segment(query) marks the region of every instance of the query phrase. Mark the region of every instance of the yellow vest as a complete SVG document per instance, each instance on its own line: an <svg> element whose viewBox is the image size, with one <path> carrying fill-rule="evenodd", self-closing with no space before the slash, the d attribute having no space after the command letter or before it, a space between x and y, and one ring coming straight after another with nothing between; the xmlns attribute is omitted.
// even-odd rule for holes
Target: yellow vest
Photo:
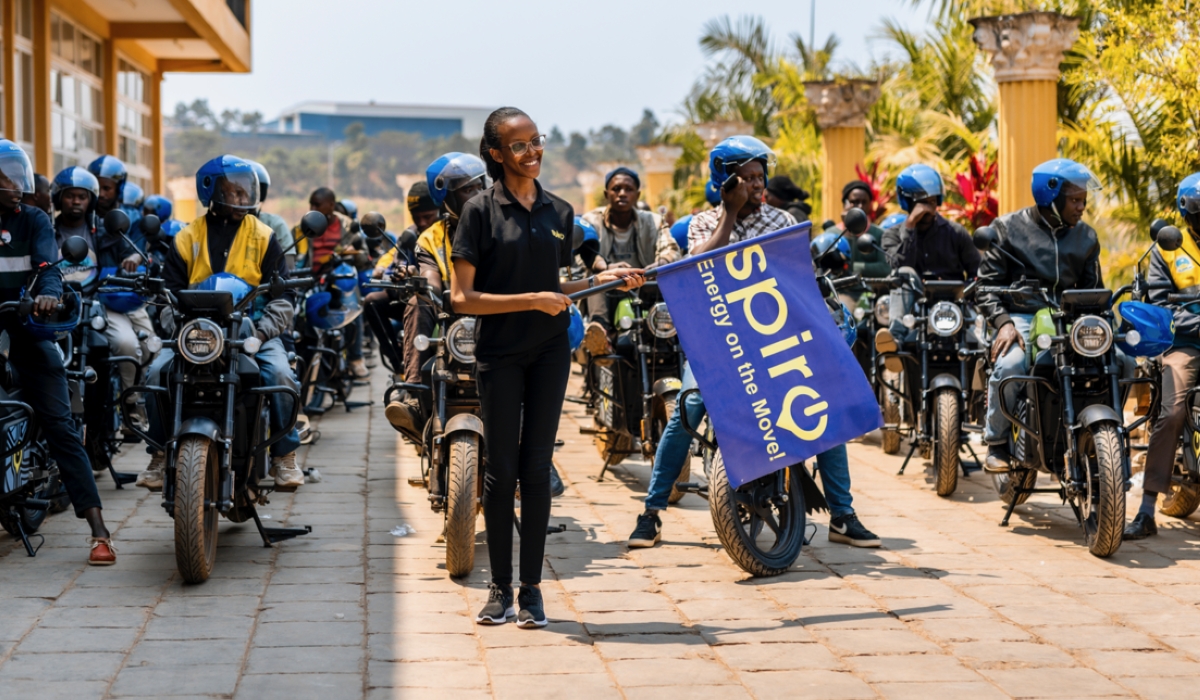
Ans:
<svg viewBox="0 0 1200 700"><path fill-rule="evenodd" d="M247 214L239 227L228 253L224 271L237 276L251 285L258 286L262 279L262 263L273 235L273 230L254 216ZM194 285L206 279L214 273L210 262L207 239L207 222L205 217L201 216L177 234L175 241L177 251L188 266L189 284Z"/></svg>
<svg viewBox="0 0 1200 700"><path fill-rule="evenodd" d="M1168 251L1158 248L1159 252L1168 267L1173 281L1178 290L1187 290L1200 284L1200 247L1193 236L1186 232L1183 236L1183 244L1180 249L1173 251Z"/></svg>
<svg viewBox="0 0 1200 700"><path fill-rule="evenodd" d="M444 220L439 220L427 229L418 237L417 245L435 258L443 282L449 282L451 278L452 268L451 256L452 242L447 234Z"/></svg>

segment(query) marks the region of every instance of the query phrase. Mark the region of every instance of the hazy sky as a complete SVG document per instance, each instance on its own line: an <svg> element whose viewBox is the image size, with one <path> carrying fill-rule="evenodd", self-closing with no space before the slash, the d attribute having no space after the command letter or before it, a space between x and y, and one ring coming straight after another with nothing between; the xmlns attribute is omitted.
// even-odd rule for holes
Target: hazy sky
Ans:
<svg viewBox="0 0 1200 700"><path fill-rule="evenodd" d="M507 2L468 0L254 0L252 74L169 74L164 82L163 107L169 113L177 102L206 97L215 109L260 110L269 121L288 106L306 100L366 101L483 106L516 105L543 125L583 131L609 123L627 126L637 121L646 106L668 122L706 63L697 41L707 20L724 15L757 14L766 19L777 42L785 43L791 33L810 34L810 0L760 0L756 3L720 2L716 0L657 0L593 2L574 0L518 0ZM920 28L926 21L926 7L914 8L909 0L817 0L815 30L818 46L832 32L842 41L836 56L864 66L890 51L885 42L874 38L884 17L894 17L907 27Z"/></svg>

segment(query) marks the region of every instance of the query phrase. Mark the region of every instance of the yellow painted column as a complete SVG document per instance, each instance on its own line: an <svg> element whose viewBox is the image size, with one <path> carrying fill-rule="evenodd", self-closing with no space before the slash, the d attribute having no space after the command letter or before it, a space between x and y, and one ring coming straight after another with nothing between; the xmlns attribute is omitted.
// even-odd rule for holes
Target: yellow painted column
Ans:
<svg viewBox="0 0 1200 700"><path fill-rule="evenodd" d="M162 193L164 189L165 165L165 156L163 126L163 118L161 101L163 73L155 70L150 76L148 88L150 90L152 138L152 188L155 193Z"/></svg>
<svg viewBox="0 0 1200 700"><path fill-rule="evenodd" d="M1029 12L1020 14L970 19L975 28L974 41L990 58L999 88L998 115L999 212L1005 214L1033 205L1030 183L1033 167L1058 157L1058 141L1057 82L1063 54L1076 42L1079 19L1051 12Z"/></svg>
<svg viewBox="0 0 1200 700"><path fill-rule="evenodd" d="M649 146L640 146L636 150L642 168L641 199L652 207L656 207L663 202L666 192L672 189L675 164L682 155L683 151L682 147L663 144Z"/></svg>
<svg viewBox="0 0 1200 700"><path fill-rule="evenodd" d="M821 219L839 220L842 211L841 190L850 181L858 179L855 166L863 164L865 153L865 129L867 112L879 97L879 84L868 80L844 80L840 81L813 81L805 83L807 100L814 111L822 134L824 160L821 178ZM796 183L803 187L806 183Z"/></svg>
<svg viewBox="0 0 1200 700"><path fill-rule="evenodd" d="M53 160L51 133L51 103L52 99L50 80L51 43L50 0L32 0L33 56L33 131L35 155L35 170L50 177L54 175L52 170Z"/></svg>

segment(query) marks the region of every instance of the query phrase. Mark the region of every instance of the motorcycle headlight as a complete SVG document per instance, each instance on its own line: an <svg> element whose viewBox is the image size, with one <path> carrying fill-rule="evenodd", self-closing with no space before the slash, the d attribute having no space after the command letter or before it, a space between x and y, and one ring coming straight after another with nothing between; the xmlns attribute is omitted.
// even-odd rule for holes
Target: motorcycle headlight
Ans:
<svg viewBox="0 0 1200 700"><path fill-rule="evenodd" d="M928 318L928 324L930 332L943 336L954 336L962 328L964 319L962 311L958 305L948 301L938 301L930 310Z"/></svg>
<svg viewBox="0 0 1200 700"><path fill-rule="evenodd" d="M161 351L162 347L162 340L157 336L150 336L145 342L146 348L150 354L155 355Z"/></svg>
<svg viewBox="0 0 1200 700"><path fill-rule="evenodd" d="M188 322L181 329L179 335L178 349L185 359L194 364L207 364L217 359L223 351L225 339L223 330L215 323L205 318L199 318Z"/></svg>
<svg viewBox="0 0 1200 700"><path fill-rule="evenodd" d="M664 339L672 337L676 335L677 331L665 303L660 302L653 305L646 318L647 324L652 334L657 337Z"/></svg>
<svg viewBox="0 0 1200 700"><path fill-rule="evenodd" d="M876 300L873 313L878 326L885 327L890 324L890 295L879 295Z"/></svg>
<svg viewBox="0 0 1200 700"><path fill-rule="evenodd" d="M472 317L465 317L459 319L452 324L447 333L447 341L446 345L452 357L463 364L473 364L475 360L476 330L476 319Z"/></svg>
<svg viewBox="0 0 1200 700"><path fill-rule="evenodd" d="M1085 315L1076 320L1072 327L1070 336L1072 348L1079 354L1086 357L1097 357L1103 355L1111 348L1113 341L1113 333L1110 325L1102 317L1091 315Z"/></svg>
<svg viewBox="0 0 1200 700"><path fill-rule="evenodd" d="M93 329L97 331L102 331L106 329L107 325L107 319L103 313L93 316L90 321L90 324Z"/></svg>
<svg viewBox="0 0 1200 700"><path fill-rule="evenodd" d="M853 311L853 315L856 320L860 321L864 318L866 314L866 310L861 307L856 307Z"/></svg>

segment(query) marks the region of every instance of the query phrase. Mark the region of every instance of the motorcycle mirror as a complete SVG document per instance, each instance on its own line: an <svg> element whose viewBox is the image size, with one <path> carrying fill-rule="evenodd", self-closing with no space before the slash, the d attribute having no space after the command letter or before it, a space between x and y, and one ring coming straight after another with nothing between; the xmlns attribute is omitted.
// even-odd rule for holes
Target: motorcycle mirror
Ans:
<svg viewBox="0 0 1200 700"><path fill-rule="evenodd" d="M300 231L303 236L307 238L316 238L322 236L328 225L328 221L323 213L316 211L310 211L303 216L300 225Z"/></svg>
<svg viewBox="0 0 1200 700"><path fill-rule="evenodd" d="M368 239L374 242L381 240L384 236L386 228L386 221L384 217L377 212L370 212L362 217L361 229Z"/></svg>
<svg viewBox="0 0 1200 700"><path fill-rule="evenodd" d="M159 239L161 232L161 222L158 216L152 214L143 216L139 223L143 234L147 240L153 242Z"/></svg>
<svg viewBox="0 0 1200 700"><path fill-rule="evenodd" d="M867 255L873 253L876 246L874 239L869 233L864 233L856 238L856 247L859 252L864 255Z"/></svg>
<svg viewBox="0 0 1200 700"><path fill-rule="evenodd" d="M88 245L85 239L79 236L71 236L64 241L61 248L61 254L63 259L72 265L76 265L81 263L87 259L89 251Z"/></svg>
<svg viewBox="0 0 1200 700"><path fill-rule="evenodd" d="M398 247L405 250L414 250L417 243L417 237L411 229L405 229L400 235L398 241Z"/></svg>
<svg viewBox="0 0 1200 700"><path fill-rule="evenodd" d="M113 209L105 215L104 220L105 230L107 234L117 236L127 233L130 227L130 220L127 214L123 211L119 209Z"/></svg>
<svg viewBox="0 0 1200 700"><path fill-rule="evenodd" d="M350 233L356 234L361 232L361 224L357 221L352 221L350 225Z"/></svg>
<svg viewBox="0 0 1200 700"><path fill-rule="evenodd" d="M843 222L847 231L855 235L863 234L870 227L870 222L866 214L860 209L855 207L846 211L843 215Z"/></svg>
<svg viewBox="0 0 1200 700"><path fill-rule="evenodd" d="M1164 228L1170 225L1169 222L1163 219L1156 219L1151 224L1149 229L1151 238L1153 241L1157 240L1158 233Z"/></svg>
<svg viewBox="0 0 1200 700"><path fill-rule="evenodd" d="M972 237L974 246L981 252L985 252L991 248L997 241L998 235L994 228L990 227L981 227L975 231Z"/></svg>
<svg viewBox="0 0 1200 700"><path fill-rule="evenodd" d="M1155 237L1155 241L1159 248L1165 251L1173 251L1177 250L1182 246L1183 240L1183 234L1177 227L1168 225L1160 229Z"/></svg>

